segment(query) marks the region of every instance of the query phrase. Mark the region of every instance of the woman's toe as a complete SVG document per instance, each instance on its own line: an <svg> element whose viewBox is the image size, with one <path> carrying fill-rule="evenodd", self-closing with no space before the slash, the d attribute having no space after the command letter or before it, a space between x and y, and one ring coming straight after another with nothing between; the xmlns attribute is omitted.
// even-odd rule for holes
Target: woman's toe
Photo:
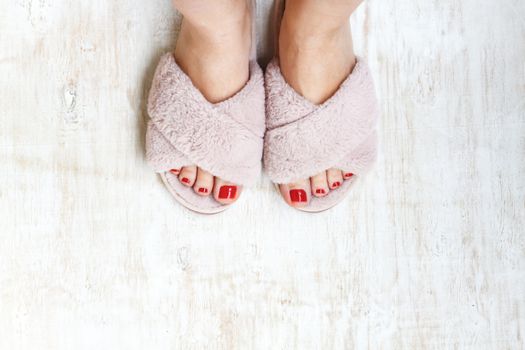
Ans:
<svg viewBox="0 0 525 350"><path fill-rule="evenodd" d="M326 173L325 171L322 172L310 178L311 187L312 193L313 196L318 197L322 197L328 194L329 190Z"/></svg>
<svg viewBox="0 0 525 350"><path fill-rule="evenodd" d="M281 185L279 187L282 195L285 200L290 206L295 207L302 207L307 206L310 199L311 193L311 188L310 181L307 179L301 180L294 183Z"/></svg>
<svg viewBox="0 0 525 350"><path fill-rule="evenodd" d="M354 176L355 175L351 172L344 172L343 175L344 180L348 180Z"/></svg>
<svg viewBox="0 0 525 350"><path fill-rule="evenodd" d="M211 195L213 187L214 179L214 178L212 174L206 171L201 168L197 168L197 174L195 183L193 187L195 192L200 195L205 196Z"/></svg>
<svg viewBox="0 0 525 350"><path fill-rule="evenodd" d="M216 201L222 204L230 204L236 201L239 196L242 189L242 186L237 185L223 180L217 177L216 176L215 183L213 189L213 194Z"/></svg>
<svg viewBox="0 0 525 350"><path fill-rule="evenodd" d="M194 185L196 179L197 171L197 167L195 166L186 166L188 167L183 167L180 171L178 178L181 183L186 186L191 187Z"/></svg>
<svg viewBox="0 0 525 350"><path fill-rule="evenodd" d="M331 168L333 169L327 169L326 173L328 185L329 185L330 189L336 189L342 185L343 181L343 174L341 170Z"/></svg>

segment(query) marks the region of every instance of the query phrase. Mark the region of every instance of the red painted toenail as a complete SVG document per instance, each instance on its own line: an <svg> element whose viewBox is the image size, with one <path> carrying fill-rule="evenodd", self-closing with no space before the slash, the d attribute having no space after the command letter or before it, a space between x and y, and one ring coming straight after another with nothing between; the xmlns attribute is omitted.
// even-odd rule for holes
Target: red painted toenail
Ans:
<svg viewBox="0 0 525 350"><path fill-rule="evenodd" d="M208 193L208 189L204 188L199 188L198 192L199 191L201 193Z"/></svg>
<svg viewBox="0 0 525 350"><path fill-rule="evenodd" d="M325 194L326 193L324 189L317 189L316 192L316 194Z"/></svg>
<svg viewBox="0 0 525 350"><path fill-rule="evenodd" d="M340 186L341 185L340 182L334 182L333 184L333 188L336 188Z"/></svg>
<svg viewBox="0 0 525 350"><path fill-rule="evenodd" d="M231 199L235 198L237 190L237 187L235 186L222 186L220 189L218 197L220 198L218 199Z"/></svg>
<svg viewBox="0 0 525 350"><path fill-rule="evenodd" d="M175 175L178 175L180 171L179 169L171 169L170 172Z"/></svg>
<svg viewBox="0 0 525 350"><path fill-rule="evenodd" d="M307 198L306 191L301 189L293 189L295 190L290 190L289 195L290 193L290 198L292 202L306 202L307 200Z"/></svg>
<svg viewBox="0 0 525 350"><path fill-rule="evenodd" d="M190 180L188 178L184 177L185 178L182 178L181 182L188 184L190 184Z"/></svg>
<svg viewBox="0 0 525 350"><path fill-rule="evenodd" d="M354 174L352 173L346 173L344 176L347 178L354 176Z"/></svg>

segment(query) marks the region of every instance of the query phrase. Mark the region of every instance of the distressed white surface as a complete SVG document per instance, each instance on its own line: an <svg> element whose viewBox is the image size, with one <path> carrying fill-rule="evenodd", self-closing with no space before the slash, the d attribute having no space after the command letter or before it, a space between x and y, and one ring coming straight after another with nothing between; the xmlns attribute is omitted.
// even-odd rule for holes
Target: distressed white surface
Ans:
<svg viewBox="0 0 525 350"><path fill-rule="evenodd" d="M375 170L355 188L350 198L336 209L312 216L287 208L265 178L234 207L219 216L203 217L177 206L143 159L145 97L158 56L173 46L176 33L175 16L168 1L130 1L0 0L0 345L0 349L488 349L523 349L525 345L525 7L523 0L484 1L468 0L368 1L353 18L357 52L368 57L382 101L381 155ZM259 1L259 29L263 34L271 3ZM261 56L264 50L269 41L261 37Z"/></svg>

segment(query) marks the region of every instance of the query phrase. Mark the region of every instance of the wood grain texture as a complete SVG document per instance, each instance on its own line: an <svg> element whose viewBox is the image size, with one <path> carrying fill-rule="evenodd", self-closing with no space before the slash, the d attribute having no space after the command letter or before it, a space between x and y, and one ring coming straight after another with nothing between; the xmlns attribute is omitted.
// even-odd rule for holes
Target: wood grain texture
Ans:
<svg viewBox="0 0 525 350"><path fill-rule="evenodd" d="M525 349L525 3L521 0L484 1L468 0L367 1L352 18L356 51L369 60L381 99L382 118L380 158L375 170L356 187L348 200L333 210L312 216L288 208L264 177L255 189L244 192L239 204L219 216L202 217L177 205L144 161L145 98L159 55L174 46L178 18L167 1L133 1L0 0L0 328L0 349ZM271 57L267 22L272 2L259 0L260 57Z"/></svg>

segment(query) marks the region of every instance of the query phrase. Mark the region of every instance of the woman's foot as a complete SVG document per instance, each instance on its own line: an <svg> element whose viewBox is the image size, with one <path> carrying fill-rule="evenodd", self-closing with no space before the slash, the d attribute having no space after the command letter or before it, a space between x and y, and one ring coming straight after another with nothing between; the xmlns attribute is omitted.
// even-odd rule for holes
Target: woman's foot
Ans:
<svg viewBox="0 0 525 350"><path fill-rule="evenodd" d="M356 58L354 54L350 27L348 19L361 0L328 0L324 1L312 0L287 0L285 12L281 24L279 40L279 60L282 74L289 85L304 97L315 104L320 104L331 97L351 72L356 62ZM288 204L294 207L303 207L307 206L312 196L321 197L328 195L330 191L335 191L347 180L352 177L353 173L344 173L338 169L328 169L310 178L297 180L293 183L280 185L280 192Z"/></svg>
<svg viewBox="0 0 525 350"><path fill-rule="evenodd" d="M250 10L245 0L221 0L212 2L201 0L174 0L174 5L184 16L174 55L177 63L190 78L206 99L212 103L220 102L232 96L244 87L249 78L249 58L251 42L251 27ZM226 205L233 202L239 197L242 187L238 185L225 181L196 166L187 166L180 169L172 169L171 173L177 176L180 182L185 186L192 187L196 194L203 196L213 196L216 201Z"/></svg>

